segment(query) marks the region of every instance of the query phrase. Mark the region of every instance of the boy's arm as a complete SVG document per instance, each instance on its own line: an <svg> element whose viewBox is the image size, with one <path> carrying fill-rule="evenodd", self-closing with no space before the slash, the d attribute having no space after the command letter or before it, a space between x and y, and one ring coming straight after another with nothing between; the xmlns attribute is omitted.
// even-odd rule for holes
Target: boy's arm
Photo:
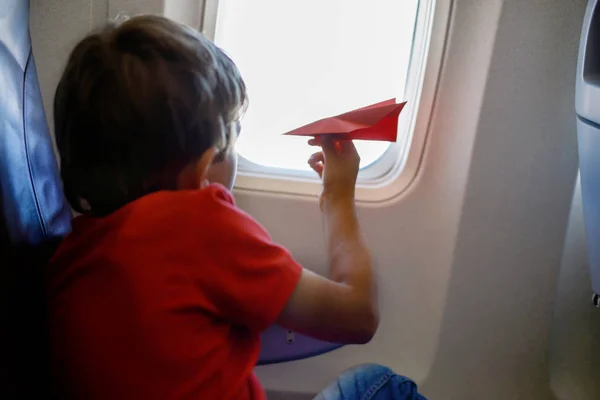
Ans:
<svg viewBox="0 0 600 400"><path fill-rule="evenodd" d="M352 143L348 141L339 142L337 149L332 141L324 141L323 152L315 154L308 163L322 176L324 188L321 197L321 208L325 216L325 222L328 239L329 269L328 278L324 278L305 269L294 291L277 321L282 326L319 339L341 343L367 343L375 333L379 323L377 300L377 293L371 259L361 234L354 203L354 188L358 171L359 157Z"/></svg>

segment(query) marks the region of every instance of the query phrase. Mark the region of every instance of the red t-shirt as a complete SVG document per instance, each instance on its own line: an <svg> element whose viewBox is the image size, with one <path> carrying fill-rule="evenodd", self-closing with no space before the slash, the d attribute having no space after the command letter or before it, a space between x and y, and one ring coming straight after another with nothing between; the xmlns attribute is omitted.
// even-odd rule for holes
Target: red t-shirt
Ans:
<svg viewBox="0 0 600 400"><path fill-rule="evenodd" d="M48 268L47 282L53 366L59 390L67 398L97 399L264 399L266 395L252 372L260 351L260 333L275 322L299 280L301 268L284 248L273 243L265 230L252 218L237 208L229 192L221 186L213 185L205 189L194 191L159 192L144 197L103 218L78 217L73 222L73 231L63 242Z"/></svg>

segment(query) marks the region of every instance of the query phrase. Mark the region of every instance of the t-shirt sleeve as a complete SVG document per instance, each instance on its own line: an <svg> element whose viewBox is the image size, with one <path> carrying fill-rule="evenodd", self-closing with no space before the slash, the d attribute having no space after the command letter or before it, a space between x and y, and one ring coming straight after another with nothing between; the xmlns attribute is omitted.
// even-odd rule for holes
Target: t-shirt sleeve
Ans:
<svg viewBox="0 0 600 400"><path fill-rule="evenodd" d="M285 306L300 278L302 268L285 248L273 242L267 232L258 222L235 206L233 199L227 190L216 185L208 189L212 198L209 206L201 211L208 219L202 238L204 242L200 245L210 254L206 265L201 266L203 273L201 290L214 307L214 311L223 318L253 330L262 332L275 322Z"/></svg>

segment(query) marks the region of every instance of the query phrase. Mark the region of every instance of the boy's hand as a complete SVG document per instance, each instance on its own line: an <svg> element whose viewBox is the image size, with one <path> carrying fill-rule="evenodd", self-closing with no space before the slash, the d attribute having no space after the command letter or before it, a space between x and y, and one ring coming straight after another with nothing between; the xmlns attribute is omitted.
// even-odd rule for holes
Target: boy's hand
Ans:
<svg viewBox="0 0 600 400"><path fill-rule="evenodd" d="M320 200L322 210L326 205L342 202L354 202L356 180L359 169L360 158L356 149L352 141L348 140L335 140L329 136L323 138L315 138L308 141L310 145L322 147L322 151L315 153L309 158L308 162L312 169L319 174L323 181L323 190Z"/></svg>

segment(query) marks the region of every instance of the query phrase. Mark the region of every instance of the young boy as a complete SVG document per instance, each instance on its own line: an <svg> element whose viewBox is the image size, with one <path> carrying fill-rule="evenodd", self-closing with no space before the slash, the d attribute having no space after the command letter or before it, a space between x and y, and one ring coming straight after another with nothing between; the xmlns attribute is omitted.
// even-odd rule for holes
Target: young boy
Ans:
<svg viewBox="0 0 600 400"><path fill-rule="evenodd" d="M233 146L240 129L239 119L246 103L246 88L235 65L223 52L197 32L161 17L138 17L85 38L73 50L55 95L54 118L66 198L74 209L81 213L47 269L47 284L54 379L58 397L78 399L264 399L264 392L252 371L259 355L260 333L274 323L317 338L344 343L364 343L369 341L378 327L377 293L370 257L359 230L353 195L360 160L352 143L323 141L322 150L311 157L308 164L324 179L320 205L326 221L330 269L327 279L302 268L284 248L274 243L258 223L236 207L230 192L236 175L236 156ZM396 398L419 398L413 383L380 366L365 366L350 372L320 396L324 399L362 397L366 392L393 393Z"/></svg>

